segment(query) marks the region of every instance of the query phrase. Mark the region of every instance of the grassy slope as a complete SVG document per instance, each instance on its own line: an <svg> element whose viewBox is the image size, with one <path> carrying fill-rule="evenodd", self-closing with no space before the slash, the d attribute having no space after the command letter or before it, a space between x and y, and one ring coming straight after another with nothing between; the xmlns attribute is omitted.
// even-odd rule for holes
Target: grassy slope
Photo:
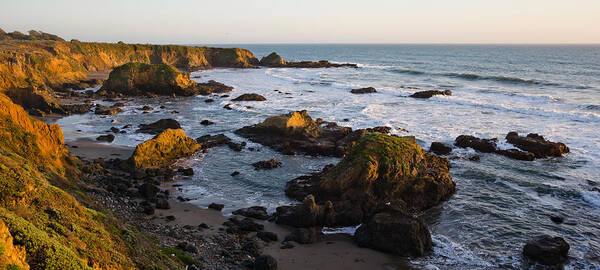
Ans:
<svg viewBox="0 0 600 270"><path fill-rule="evenodd" d="M26 261L32 269L86 269L90 268L113 269L145 268L174 269L181 267L160 252L153 243L132 227L119 221L100 209L93 210L83 205L95 205L79 190L80 184L78 179L80 162L75 157L71 156L62 144L62 132L58 126L46 124L29 117L23 109L13 103L5 96L0 93L0 221L5 223L16 245L26 249Z"/></svg>

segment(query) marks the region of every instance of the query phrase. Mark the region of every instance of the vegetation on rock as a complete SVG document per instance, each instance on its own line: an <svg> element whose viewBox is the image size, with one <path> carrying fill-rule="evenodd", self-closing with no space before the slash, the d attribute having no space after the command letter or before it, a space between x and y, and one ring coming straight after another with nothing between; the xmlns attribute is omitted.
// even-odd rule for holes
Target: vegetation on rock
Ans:
<svg viewBox="0 0 600 270"><path fill-rule="evenodd" d="M199 144L193 139L188 137L182 129L167 129L153 138L138 145L130 159L135 168L159 168L168 166L178 159L184 157L190 156L201 148L201 144Z"/></svg>

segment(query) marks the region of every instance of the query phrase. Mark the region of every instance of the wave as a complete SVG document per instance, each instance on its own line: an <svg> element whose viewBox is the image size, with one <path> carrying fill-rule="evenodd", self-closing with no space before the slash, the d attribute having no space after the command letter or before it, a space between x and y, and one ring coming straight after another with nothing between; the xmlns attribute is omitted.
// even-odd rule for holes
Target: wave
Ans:
<svg viewBox="0 0 600 270"><path fill-rule="evenodd" d="M481 75L470 73L444 73L443 76L453 77L458 78L469 80L487 80L501 82L505 83L522 84L532 84L536 85L555 86L561 86L560 84L549 82L544 82L531 79L525 79L517 77L503 76L491 76Z"/></svg>
<svg viewBox="0 0 600 270"><path fill-rule="evenodd" d="M397 68L393 68L388 70L391 72L406 74L417 75L422 75L426 74L426 73L422 71L407 69Z"/></svg>

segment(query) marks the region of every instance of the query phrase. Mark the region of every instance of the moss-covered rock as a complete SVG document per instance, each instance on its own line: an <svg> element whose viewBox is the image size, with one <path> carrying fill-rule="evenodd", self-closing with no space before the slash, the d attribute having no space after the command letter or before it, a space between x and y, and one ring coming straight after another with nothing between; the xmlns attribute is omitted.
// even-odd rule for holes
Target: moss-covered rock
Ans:
<svg viewBox="0 0 600 270"><path fill-rule="evenodd" d="M135 168L159 168L168 166L180 158L189 156L201 149L201 145L191 138L188 137L182 129L167 129L153 138L138 145L130 159Z"/></svg>

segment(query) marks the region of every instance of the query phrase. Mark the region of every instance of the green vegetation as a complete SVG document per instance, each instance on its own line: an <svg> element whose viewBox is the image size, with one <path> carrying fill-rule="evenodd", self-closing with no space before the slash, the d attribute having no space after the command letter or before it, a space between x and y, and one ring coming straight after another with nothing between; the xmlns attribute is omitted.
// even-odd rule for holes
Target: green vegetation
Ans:
<svg viewBox="0 0 600 270"><path fill-rule="evenodd" d="M186 265L188 265L197 264L197 263L193 258L193 257L189 255L184 251L181 250L177 248L169 247L165 247L161 248L161 251L168 256L170 256L175 255L180 261Z"/></svg>

